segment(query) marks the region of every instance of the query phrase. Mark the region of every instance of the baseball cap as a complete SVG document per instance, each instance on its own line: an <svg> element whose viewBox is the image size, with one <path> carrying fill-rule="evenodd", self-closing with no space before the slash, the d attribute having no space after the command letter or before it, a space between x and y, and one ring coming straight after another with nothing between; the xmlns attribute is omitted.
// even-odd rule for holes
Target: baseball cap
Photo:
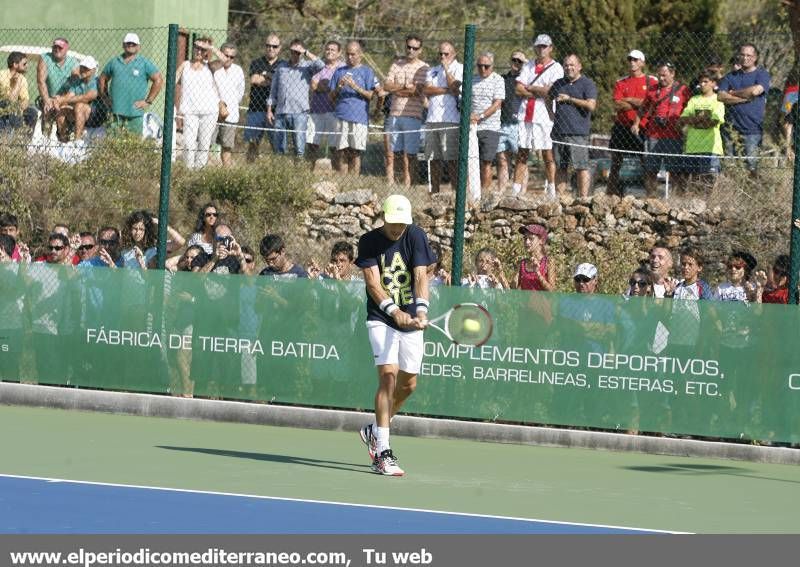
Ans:
<svg viewBox="0 0 800 567"><path fill-rule="evenodd" d="M534 46L549 46L553 45L552 39L549 35L545 34L539 34L533 42Z"/></svg>
<svg viewBox="0 0 800 567"><path fill-rule="evenodd" d="M543 241L546 241L548 236L548 232L546 228L542 225L538 224L528 224L530 225L525 225L519 228L518 231L521 234L529 234L537 236Z"/></svg>
<svg viewBox="0 0 800 567"><path fill-rule="evenodd" d="M383 204L382 209L384 216L385 223L393 223L412 224L411 208L411 204L407 197L399 194L393 194L386 198Z"/></svg>
<svg viewBox="0 0 800 567"><path fill-rule="evenodd" d="M59 37L59 38L54 39L52 43L53 46L57 46L62 48L66 48L70 45L67 39Z"/></svg>
<svg viewBox="0 0 800 567"><path fill-rule="evenodd" d="M84 68L93 70L97 68L98 64L96 60L91 56L85 56L79 63L80 67L84 67Z"/></svg>
<svg viewBox="0 0 800 567"><path fill-rule="evenodd" d="M582 263L577 266L573 275L573 278L579 276L584 276L590 279L594 279L597 275L598 270L597 270L596 266L590 263Z"/></svg>
<svg viewBox="0 0 800 567"><path fill-rule="evenodd" d="M123 39L123 43L133 43L137 45L140 45L140 41L139 36L135 33L127 33Z"/></svg>
<svg viewBox="0 0 800 567"><path fill-rule="evenodd" d="M639 50L633 49L628 55L628 57L636 59L643 61L645 61L645 56L643 52Z"/></svg>

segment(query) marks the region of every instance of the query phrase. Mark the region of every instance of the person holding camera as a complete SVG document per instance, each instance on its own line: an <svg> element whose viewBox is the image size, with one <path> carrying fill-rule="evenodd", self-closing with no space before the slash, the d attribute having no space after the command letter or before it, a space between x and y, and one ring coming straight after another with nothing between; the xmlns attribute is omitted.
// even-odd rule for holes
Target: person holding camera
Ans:
<svg viewBox="0 0 800 567"><path fill-rule="evenodd" d="M658 66L656 74L659 83L649 88L631 128L631 132L638 137L643 132L645 137L644 146L646 154L644 159L645 179L645 189L648 197L654 197L656 193L658 172L663 166L666 171L679 174L681 167L681 154L683 153L682 134L678 120L690 97L689 89L675 79L675 65L666 61ZM680 186L683 180L678 176L675 182Z"/></svg>
<svg viewBox="0 0 800 567"><path fill-rule="evenodd" d="M215 226L214 232L215 238L213 253L206 263L200 271L204 273L229 274L239 274L242 270L242 249L233 236L231 228L225 224L220 223Z"/></svg>

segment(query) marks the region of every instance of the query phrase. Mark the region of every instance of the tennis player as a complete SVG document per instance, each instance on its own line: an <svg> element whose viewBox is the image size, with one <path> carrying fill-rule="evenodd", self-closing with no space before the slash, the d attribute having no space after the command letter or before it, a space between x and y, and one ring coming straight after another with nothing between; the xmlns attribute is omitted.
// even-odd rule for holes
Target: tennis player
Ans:
<svg viewBox="0 0 800 567"><path fill-rule="evenodd" d="M412 223L411 203L404 195L395 194L389 196L382 205L383 225L363 235L359 241L356 265L363 270L367 296L367 323L368 333L378 372L379 383L375 398L375 421L360 430L361 439L367 445L374 473L401 477L404 473L390 447L390 421L414 390L423 355L423 330L426 325L429 302L427 267L436 261L424 231Z"/></svg>

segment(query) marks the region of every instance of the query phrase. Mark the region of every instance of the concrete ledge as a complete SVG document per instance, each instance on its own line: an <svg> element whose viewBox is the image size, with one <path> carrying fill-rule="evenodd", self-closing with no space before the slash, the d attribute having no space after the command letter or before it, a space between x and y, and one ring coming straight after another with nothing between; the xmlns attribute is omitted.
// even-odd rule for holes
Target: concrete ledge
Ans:
<svg viewBox="0 0 800 567"><path fill-rule="evenodd" d="M372 416L363 412L292 407L243 402L179 398L161 395L115 392L0 382L0 404L102 412L157 417L219 421L319 429L356 431ZM730 459L781 464L800 464L800 450L794 449L598 432L417 417L399 416L393 421L393 434L422 437L432 437L559 447L574 447L616 451L631 451L652 454Z"/></svg>

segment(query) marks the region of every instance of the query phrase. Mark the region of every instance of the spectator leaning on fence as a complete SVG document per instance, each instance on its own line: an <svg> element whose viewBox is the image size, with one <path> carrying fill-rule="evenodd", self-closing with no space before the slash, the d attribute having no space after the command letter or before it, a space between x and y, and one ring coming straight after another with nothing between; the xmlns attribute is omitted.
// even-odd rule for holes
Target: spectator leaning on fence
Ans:
<svg viewBox="0 0 800 567"><path fill-rule="evenodd" d="M502 104L500 116L501 124L500 139L498 144L497 163L497 176L498 190L502 192L507 188L510 180L510 166L519 149L519 140L517 111L523 99L516 92L516 84L522 68L527 61L525 53L520 50L515 50L512 54L510 60L510 68L502 77L505 84L505 98ZM527 185L527 177L521 184ZM524 172L528 171L526 166Z"/></svg>
<svg viewBox="0 0 800 567"><path fill-rule="evenodd" d="M687 156L684 170L688 173L703 176L711 176L712 182L720 170L720 157L724 151L720 131L720 125L725 122L725 105L718 100L716 92L716 79L706 71L699 75L699 82L701 93L692 97L688 102L679 119L679 124L687 126L684 151Z"/></svg>
<svg viewBox="0 0 800 567"><path fill-rule="evenodd" d="M571 165L576 172L579 197L588 197L590 187L589 154L588 150L591 127L591 117L596 107L597 95L597 87L592 80L582 75L582 67L580 59L576 54L570 54L564 60L565 76L554 83L550 89L550 97L556 104L553 128L554 153L557 168L556 175L558 191L563 194L568 191L568 169Z"/></svg>
<svg viewBox="0 0 800 567"><path fill-rule="evenodd" d="M527 189L529 150L541 150L545 169L545 193L551 197L555 197L555 184L556 168L554 160L551 132L553 127L553 104L548 94L553 83L564 76L564 70L560 63L552 59L553 43L549 35L540 33L534 40L535 59L526 63L517 79L516 94L524 98L518 112L519 151L516 164L512 194L517 195Z"/></svg>
<svg viewBox="0 0 800 567"><path fill-rule="evenodd" d="M752 158L745 161L747 168L754 177L757 171L757 162L755 158L762 141L763 133L763 123L766 106L766 98L770 83L770 76L766 69L758 66L759 53L754 44L746 43L739 47L738 55L739 69L730 72L723 77L719 84L718 99L727 106L728 122L740 137L739 143L740 151L734 151L737 144L729 129L722 130L727 155L743 155Z"/></svg>
<svg viewBox="0 0 800 567"><path fill-rule="evenodd" d="M274 151L280 155L288 152L288 139L291 135L296 155L301 158L305 152L308 119L310 109L309 92L312 76L324 68L324 62L308 50L299 39L294 39L290 44L289 52L290 56L288 63L275 71L267 103L267 121L277 129L274 139ZM303 61L304 56L310 61Z"/></svg>
<svg viewBox="0 0 800 567"><path fill-rule="evenodd" d="M238 56L238 51L235 45L231 43L223 43L219 49L225 58L220 58L222 65L214 71L214 78L221 100L225 103L228 114L224 121L218 123L215 138L221 147L221 161L223 166L228 167L232 165L232 153L235 145L236 131L235 125L238 125L240 118L240 111L239 107L244 96L245 88L245 79L242 67L234 62Z"/></svg>
<svg viewBox="0 0 800 567"><path fill-rule="evenodd" d="M498 151L501 125L500 114L500 108L506 96L504 79L494 71L494 55L490 52L485 52L478 55L476 66L477 74L473 79L470 115L471 124L477 127L477 132L480 166L481 189L489 190L492 183L492 164L496 158ZM479 195L479 190L471 193Z"/></svg>
<svg viewBox="0 0 800 567"><path fill-rule="evenodd" d="M269 34L265 41L266 54L251 62L249 69L250 82L251 88L244 139L248 144L247 161L252 162L258 157L260 143L264 135L266 129L272 127L267 122L267 101L270 94L273 75L278 68L287 64L284 60L279 59L281 44L280 38L275 34ZM270 130L266 132L270 145L274 149L274 132Z"/></svg>
<svg viewBox="0 0 800 567"><path fill-rule="evenodd" d="M214 71L222 65L218 60L212 67L209 61L212 49L220 59L225 56L212 46L210 38L203 37L196 40L193 46L191 60L184 61L176 72L176 84L181 87L176 92L176 101L183 124L183 135L184 145L183 156L188 169L199 169L207 164L210 146L214 135L219 114L221 97L214 76Z"/></svg>
<svg viewBox="0 0 800 567"><path fill-rule="evenodd" d="M25 74L27 70L28 60L27 56L21 52L14 51L7 56L7 68L0 70L0 132L20 128L23 124L32 129L36 122L37 114L36 109L30 106L27 80Z"/></svg>
<svg viewBox="0 0 800 567"><path fill-rule="evenodd" d="M419 151L423 115L425 102L422 92L429 67L420 57L423 44L422 39L417 35L408 35L405 39L406 55L394 61L390 68L383 87L386 92L391 93L391 105L388 121L388 129L391 133L391 152L401 157L403 169L403 184L408 188L417 181L416 157ZM394 183L394 167L388 167L386 172L389 183Z"/></svg>
<svg viewBox="0 0 800 567"><path fill-rule="evenodd" d="M613 195L624 196L624 188L620 183L619 174L624 158L638 158L643 162L642 157L644 149L644 143L641 136L633 133L631 127L650 87L655 87L657 82L656 78L645 73L645 55L639 50L634 49L628 54L627 59L629 70L629 75L616 81L613 94L614 105L616 116L612 129L609 144L609 148L613 150L624 150L632 152L639 152L639 154L628 154L620 152L611 152L611 162L606 193Z"/></svg>
<svg viewBox="0 0 800 567"><path fill-rule="evenodd" d="M666 62L658 66L657 71L658 84L649 89L631 128L633 135L645 134L645 149L646 153L669 154L668 156L656 155L646 155L644 160L645 170L645 188L648 197L654 197L657 189L657 175L662 166L669 172L678 172L682 169L681 156L683 150L682 133L679 127L678 120L690 96L689 90L686 86L675 80L675 68L672 63Z"/></svg>
<svg viewBox="0 0 800 567"><path fill-rule="evenodd" d="M360 175L361 154L366 148L369 117L369 104L379 84L371 67L362 64L363 53L361 44L357 41L349 41L346 45L346 64L335 71L331 80L332 89L331 98L335 103L335 114L338 120L339 137L337 147L341 153L339 157L340 173L348 172L352 175Z"/></svg>
<svg viewBox="0 0 800 567"><path fill-rule="evenodd" d="M341 44L335 41L328 41L324 47L324 67L311 78L310 112L307 133L307 143L306 156L313 164L319 156L319 149L323 139L327 147L333 149L332 162L334 170L338 170L338 152L335 151L337 142L337 120L334 112L335 106L329 95L331 88L330 81L336 69L343 65L341 58Z"/></svg>
<svg viewBox="0 0 800 567"><path fill-rule="evenodd" d="M56 103L59 109L56 118L59 141L64 142L69 141L70 131L74 129L74 138L76 145L83 145L83 139L85 128L96 128L102 126L106 119L106 112L105 107L98 99L98 80L95 74L98 64L92 56L86 56L80 62L78 75L69 77L55 98Z"/></svg>
<svg viewBox="0 0 800 567"><path fill-rule="evenodd" d="M457 173L456 162L458 155L459 134L458 129L460 118L458 103L463 76L463 65L457 61L455 48L451 42L441 42L438 51L440 65L432 68L427 73L425 86L422 91L428 98L428 110L425 129L425 152L430 162L430 177L433 194L441 190L442 167L447 166L451 187L455 189L457 182Z"/></svg>
<svg viewBox="0 0 800 567"><path fill-rule="evenodd" d="M72 75L77 74L78 58L68 54L69 43L66 38L60 37L53 40L51 52L42 54L37 67L37 83L43 115L42 129L45 136L49 136L50 121L55 119L58 107L55 97L61 89L68 78Z"/></svg>
<svg viewBox="0 0 800 567"><path fill-rule="evenodd" d="M159 93L164 83L162 75L153 62L140 54L140 39L136 33L127 33L123 39L123 53L110 60L103 69L99 79L100 97L111 110L114 123L137 135L141 135L143 131L143 117Z"/></svg>

